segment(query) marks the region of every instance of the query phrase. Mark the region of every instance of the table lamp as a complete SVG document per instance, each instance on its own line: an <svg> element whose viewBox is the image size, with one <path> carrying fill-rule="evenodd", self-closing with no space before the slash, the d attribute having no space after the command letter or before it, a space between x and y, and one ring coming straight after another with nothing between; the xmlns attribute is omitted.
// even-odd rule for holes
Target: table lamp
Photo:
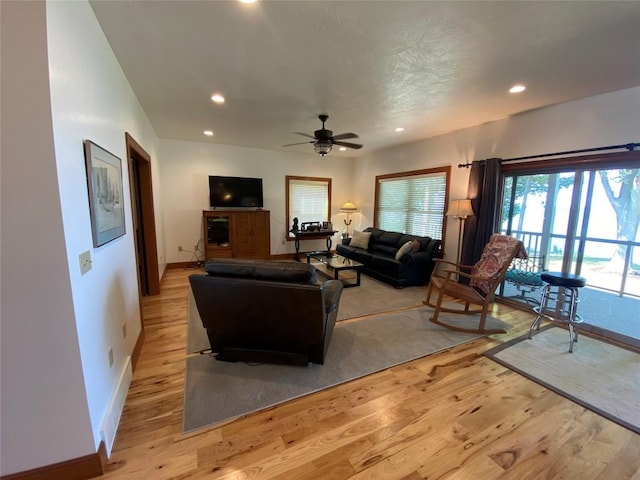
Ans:
<svg viewBox="0 0 640 480"><path fill-rule="evenodd" d="M358 208L353 204L349 201L348 201L340 208L340 212L346 213L346 218L344 222L347 228L347 238L348 236L348 232L350 224L351 226L352 221L350 217L351 214L357 212Z"/></svg>

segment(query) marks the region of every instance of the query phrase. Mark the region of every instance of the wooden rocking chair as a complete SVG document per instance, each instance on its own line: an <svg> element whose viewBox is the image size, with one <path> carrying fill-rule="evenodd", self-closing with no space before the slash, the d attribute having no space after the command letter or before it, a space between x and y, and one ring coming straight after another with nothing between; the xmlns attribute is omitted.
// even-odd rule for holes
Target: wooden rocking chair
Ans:
<svg viewBox="0 0 640 480"><path fill-rule="evenodd" d="M427 299L422 303L436 309L430 321L450 329L464 332L490 334L507 332L501 328L486 328L486 318L489 306L493 303L495 292L497 288L503 280L512 261L515 257L526 258L527 254L521 241L507 235L493 234L484 249L480 259L475 265L465 265L446 261L442 259L434 259L436 266L432 275L427 294ZM441 311L462 314L480 314L478 325L469 325L448 323L438 318ZM441 306L445 295L451 296L464 302L464 307L459 309ZM432 292L435 288L439 292L435 304L431 300ZM468 284L458 283L460 278L470 279ZM440 265L448 266L442 272L438 272ZM478 305L479 308L470 309L470 304Z"/></svg>

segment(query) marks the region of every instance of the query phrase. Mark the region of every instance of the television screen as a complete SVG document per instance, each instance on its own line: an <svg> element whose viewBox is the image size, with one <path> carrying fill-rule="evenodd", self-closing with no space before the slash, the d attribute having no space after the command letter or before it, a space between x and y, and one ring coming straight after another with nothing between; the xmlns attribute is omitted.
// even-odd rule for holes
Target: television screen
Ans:
<svg viewBox="0 0 640 480"><path fill-rule="evenodd" d="M256 178L236 177L220 176L209 176L210 198L210 207L252 207L259 208L263 207L263 201L262 178Z"/></svg>

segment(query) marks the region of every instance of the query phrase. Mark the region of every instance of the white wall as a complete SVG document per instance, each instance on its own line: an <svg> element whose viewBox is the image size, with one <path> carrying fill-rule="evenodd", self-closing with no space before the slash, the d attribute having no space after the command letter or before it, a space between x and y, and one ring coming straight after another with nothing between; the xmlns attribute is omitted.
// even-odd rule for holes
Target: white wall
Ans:
<svg viewBox="0 0 640 480"><path fill-rule="evenodd" d="M157 139L115 59L88 2L1 2L2 32L2 392L2 475L23 471L95 453L100 442L100 427L119 374L134 346L141 329L124 134L128 131L155 160ZM126 235L100 248L92 248L83 140L89 138L122 159L126 225ZM78 253L90 250L94 268L82 277L79 272ZM109 368L107 350L113 348L114 366ZM128 336L123 339L122 324L127 324ZM157 214L162 217L156 195Z"/></svg>
<svg viewBox="0 0 640 480"><path fill-rule="evenodd" d="M145 114L141 108L106 39L88 2L47 2L47 20L54 137L67 252L78 335L95 447L99 444L103 417L126 359L132 352L141 329L137 276L125 139L125 131L129 132L154 159L157 139ZM90 139L122 160L126 235L95 249L92 243L83 143L83 139ZM86 249L91 252L93 267L86 275L80 275L77 256ZM113 349L114 365L109 367L108 349ZM123 338L122 324L126 324L127 337Z"/></svg>
<svg viewBox="0 0 640 480"><path fill-rule="evenodd" d="M469 169L456 167L459 164L493 157L508 158L629 143L640 141L640 87L610 93L527 112L501 120L417 142L401 145L373 153L355 161L353 191L358 193L353 197L363 209L362 215L372 224L375 188L375 177L382 174L451 165L452 169L450 199L466 198ZM445 248L446 258L455 259L458 232L456 220L449 217L446 232Z"/></svg>
<svg viewBox="0 0 640 480"><path fill-rule="evenodd" d="M293 242L284 241L286 232L291 226L286 224L285 175L321 177L332 178L332 220L337 231L343 230L345 214L341 214L338 210L351 196L351 185L353 160L328 156L323 158L315 154L302 154L206 143L161 139L159 143L160 177L164 218L167 262L183 262L192 260L192 253L178 252L178 246L191 250L202 237L202 210L209 210L209 196L208 175L259 177L263 179L264 209L270 211L271 225L271 254L276 255L295 252ZM326 249L324 240L304 241L301 250ZM339 236L334 237L334 246Z"/></svg>
<svg viewBox="0 0 640 480"><path fill-rule="evenodd" d="M1 14L2 75L1 80L2 111L1 190L2 214L1 247L1 405L1 452L0 473L4 475L95 452L90 423L71 293L72 287L67 261L52 131L47 61L45 4L41 2L0 2Z"/></svg>

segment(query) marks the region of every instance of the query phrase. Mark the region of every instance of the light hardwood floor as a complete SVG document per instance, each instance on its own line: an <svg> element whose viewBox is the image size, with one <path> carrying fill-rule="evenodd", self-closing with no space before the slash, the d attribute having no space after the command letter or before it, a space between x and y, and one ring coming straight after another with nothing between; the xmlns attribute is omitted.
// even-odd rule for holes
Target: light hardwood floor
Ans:
<svg viewBox="0 0 640 480"><path fill-rule="evenodd" d="M482 352L525 331L532 320L531 314L498 304L492 314L514 325L508 334L481 339L219 426L185 435L181 433L186 340L187 276L195 271L178 269L165 273L161 294L144 300L144 320L146 339L130 388L105 479L262 479L293 480L387 479L391 480L450 479L640 479L640 436L633 433L483 357Z"/></svg>

